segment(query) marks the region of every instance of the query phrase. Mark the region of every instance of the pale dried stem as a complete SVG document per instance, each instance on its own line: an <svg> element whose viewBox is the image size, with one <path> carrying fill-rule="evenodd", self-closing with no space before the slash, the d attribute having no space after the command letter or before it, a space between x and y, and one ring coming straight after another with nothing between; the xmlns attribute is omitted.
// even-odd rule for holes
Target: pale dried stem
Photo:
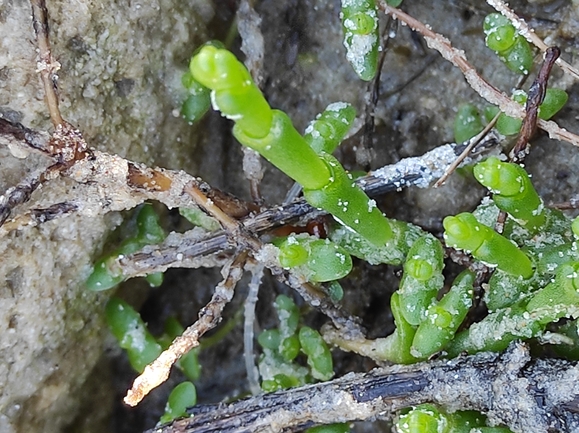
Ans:
<svg viewBox="0 0 579 433"><path fill-rule="evenodd" d="M460 69L471 88L488 102L499 107L501 111L509 116L522 119L525 115L524 108L481 77L472 65L467 60L464 52L453 47L447 38L433 31L424 24L402 11L390 6L384 1L380 0L379 5L382 10L396 19L400 20L416 31L422 34L426 41L428 46L436 50L447 60ZM579 147L579 136L569 132L552 121L538 120L538 127L547 132L550 138L568 142Z"/></svg>
<svg viewBox="0 0 579 433"><path fill-rule="evenodd" d="M494 117L484 128L480 133L473 137L468 141L468 144L462 152L450 166L446 169L444 173L437 181L432 187L437 188L444 184L444 183L448 178L463 162L470 154L476 145L480 143L483 139L491 130L495 125L501 113L499 111Z"/></svg>
<svg viewBox="0 0 579 433"><path fill-rule="evenodd" d="M549 48L540 37L536 35L534 31L529 27L527 23L510 9L507 4L500 0L487 0L487 3L494 8L509 20L517 30L526 40L534 45L544 53ZM579 71L560 57L555 63L560 66L563 71L573 76L577 79L579 79Z"/></svg>
<svg viewBox="0 0 579 433"><path fill-rule="evenodd" d="M221 315L225 305L231 301L236 285L243 275L243 267L247 257L247 253L240 253L228 267L223 268L226 275L224 280L216 286L212 299L199 313L199 320L185 330L182 335L176 338L166 350L162 352L156 360L146 366L142 374L136 378L131 389L127 393L124 402L131 406L135 406L153 389L161 384L168 378L170 370L174 363L178 361L180 357L199 345L199 338L221 321Z"/></svg>
<svg viewBox="0 0 579 433"><path fill-rule="evenodd" d="M64 122L59 109L58 97L56 93L54 85L55 79L55 73L60 69L60 64L53 59L48 36L47 8L44 0L31 0L32 11L33 15L33 24L37 40L39 52L39 59L37 63L37 70L40 74L44 87L47 106L52 123L56 127Z"/></svg>

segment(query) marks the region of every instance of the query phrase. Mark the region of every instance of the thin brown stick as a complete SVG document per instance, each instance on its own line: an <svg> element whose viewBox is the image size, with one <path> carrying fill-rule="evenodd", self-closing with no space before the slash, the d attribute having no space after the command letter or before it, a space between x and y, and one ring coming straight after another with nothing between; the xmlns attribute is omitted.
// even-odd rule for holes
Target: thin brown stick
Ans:
<svg viewBox="0 0 579 433"><path fill-rule="evenodd" d="M543 52L547 51L549 47L542 39L538 37L532 29L530 29L526 22L512 11L508 6L508 5L501 0L487 0L487 3L511 21L511 22L520 34L528 41L533 44ZM576 79L579 79L579 71L560 57L555 61L561 68L565 72L571 75Z"/></svg>
<svg viewBox="0 0 579 433"><path fill-rule="evenodd" d="M390 6L383 0L379 0L377 5L386 13L394 18L399 19L415 30L422 34L426 41L428 46L436 50L447 60L460 69L472 89L488 102L499 107L507 116L523 119L525 114L523 107L493 86L480 76L476 70L468 61L464 53L454 48L448 39L432 30L423 23L400 10ZM559 127L555 122L538 119L538 127L547 132L550 138L568 142L579 147L579 136Z"/></svg>
<svg viewBox="0 0 579 433"><path fill-rule="evenodd" d="M137 405L149 392L167 379L172 366L183 355L199 345L199 338L221 321L221 315L225 305L231 301L236 285L243 275L243 266L247 258L247 254L242 252L234 260L231 265L224 268L226 275L224 280L216 287L211 300L199 313L199 320L185 330L182 335L176 338L166 350L162 352L156 360L146 366L142 374L136 378L131 388L124 399L125 403L131 406Z"/></svg>
<svg viewBox="0 0 579 433"><path fill-rule="evenodd" d="M556 47L549 47L545 53L544 61L534 81L529 90L525 108L526 115L525 115L517 141L511 152L510 156L512 161L517 163L521 163L529 151L530 146L529 141L536 132L539 110L539 106L543 103L545 96L550 73L555 62L560 55L560 49Z"/></svg>

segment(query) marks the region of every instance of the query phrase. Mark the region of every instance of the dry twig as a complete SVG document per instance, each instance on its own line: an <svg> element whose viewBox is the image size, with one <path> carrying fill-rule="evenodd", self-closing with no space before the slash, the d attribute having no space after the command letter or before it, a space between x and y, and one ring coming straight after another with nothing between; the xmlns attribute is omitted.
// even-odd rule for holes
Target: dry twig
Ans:
<svg viewBox="0 0 579 433"><path fill-rule="evenodd" d="M422 403L431 402L451 410L475 410L485 413L491 425L507 425L514 433L579 432L579 368L576 363L559 360L531 360L526 346L514 344L505 354L482 353L474 356L458 358L450 361L438 361L377 369L367 374L349 374L336 380L258 396L230 404L194 407L190 409L193 418L178 420L168 425L150 430L146 433L205 433L216 432L229 433L292 432L318 424L362 420L391 419L397 410Z"/></svg>
<svg viewBox="0 0 579 433"><path fill-rule="evenodd" d="M225 278L221 283L217 285L211 300L199 313L199 320L185 330L182 335L176 338L171 344L169 348L162 352L156 360L146 366L142 374L135 379L132 387L128 392L124 400L126 404L133 406L137 405L150 391L162 383L168 378L171 367L183 355L199 345L199 338L221 321L221 314L225 305L231 301L237 283L243 275L243 267L247 257L247 253L240 253L229 266L225 266L222 272Z"/></svg>

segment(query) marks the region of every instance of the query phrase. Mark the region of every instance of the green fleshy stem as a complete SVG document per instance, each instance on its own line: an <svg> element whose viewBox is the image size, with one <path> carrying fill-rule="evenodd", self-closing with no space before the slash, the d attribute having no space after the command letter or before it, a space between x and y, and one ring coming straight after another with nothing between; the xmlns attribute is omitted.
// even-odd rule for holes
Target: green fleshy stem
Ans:
<svg viewBox="0 0 579 433"><path fill-rule="evenodd" d="M150 204L145 204L139 211L137 218L137 232L135 236L122 242L121 246L108 255L101 258L94 265L93 270L86 283L88 289L94 291L101 291L109 289L124 281L126 278L120 268L115 269L114 266L117 258L134 253L145 246L151 244L159 243L163 241L166 235L163 229L160 225L158 215ZM162 283L162 278L157 275L152 277L151 283Z"/></svg>
<svg viewBox="0 0 579 433"><path fill-rule="evenodd" d="M327 211L333 215L337 221L351 229L376 246L383 246L392 236L392 231L389 222L376 205L354 182L335 158L327 154L320 154L331 173L330 182L321 189L314 189L304 188L304 197L313 206Z"/></svg>
<svg viewBox="0 0 579 433"><path fill-rule="evenodd" d="M503 162L495 157L491 157L473 167L475 178L484 186L494 193L493 200L500 209L508 213L527 229L535 233L545 224L546 220L543 203L533 186L526 171L517 164Z"/></svg>
<svg viewBox="0 0 579 433"><path fill-rule="evenodd" d="M265 136L257 138L247 134L242 125L237 122L232 132L240 143L257 151L265 158L301 185L306 189L321 189L330 182L331 172L325 163L307 143L294 127L287 114L278 110L272 110L272 119L271 128Z"/></svg>
<svg viewBox="0 0 579 433"><path fill-rule="evenodd" d="M445 230L444 236L447 246L464 250L471 253L475 258L489 265L494 265L504 271L513 275L519 275L525 278L530 278L533 274L533 267L530 259L513 243L490 228L478 222L471 213L462 213L458 215L446 217L443 222Z"/></svg>
<svg viewBox="0 0 579 433"><path fill-rule="evenodd" d="M347 51L347 58L354 70L362 80L369 81L373 79L377 73L378 59L378 52L380 39L379 32L377 8L376 4L374 0L342 0L342 8L341 12L344 35L344 45Z"/></svg>
<svg viewBox="0 0 579 433"><path fill-rule="evenodd" d="M254 83L248 71L231 52L211 45L205 45L191 60L190 69L194 78L203 85L212 90L211 96L214 109L219 110L227 117L235 121L248 137L263 138L270 132L272 120L272 110L260 91Z"/></svg>
<svg viewBox="0 0 579 433"><path fill-rule="evenodd" d="M444 295L440 301L430 307L427 311L425 320L420 324L415 334L411 350L412 354L418 358L425 359L433 354L443 350L445 346L454 336L458 328L465 318L472 304L473 287L475 276L472 272L467 270L463 272L457 277L448 293Z"/></svg>
<svg viewBox="0 0 579 433"><path fill-rule="evenodd" d="M527 311L532 312L540 311L544 307L553 308L557 306L566 307L573 306L579 304L579 262L573 262L567 264L561 265L556 274L554 281L538 292L534 296L529 302L526 307Z"/></svg>
<svg viewBox="0 0 579 433"><path fill-rule="evenodd" d="M553 282L549 284L535 294L529 302L522 301L512 306L490 314L480 322L474 324L467 330L460 333L448 345L447 350L449 357L454 357L464 351L471 353L483 351L502 351L513 341L517 339L527 339L540 336L543 332L547 324L554 322L564 317L577 317L579 313L579 294L577 288L579 288L579 261L560 266Z"/></svg>
<svg viewBox="0 0 579 433"><path fill-rule="evenodd" d="M387 220L369 199L361 189L355 186L337 160L327 155L318 156L293 126L288 116L279 110L271 110L260 91L252 81L248 71L230 52L207 44L191 60L190 67L193 77L202 84L212 90L212 98L214 107L236 122L233 131L235 137L243 144L255 150L297 182L303 186L306 198L313 206L326 210L349 227L376 245L383 245L391 236L391 231Z"/></svg>
<svg viewBox="0 0 579 433"><path fill-rule="evenodd" d="M294 301L289 297L285 295L278 295L274 303L274 306L276 310L280 324L279 328L284 337L295 334L297 330L299 322L299 310Z"/></svg>
<svg viewBox="0 0 579 433"><path fill-rule="evenodd" d="M162 351L161 347L147 329L145 324L141 318L139 313L132 308L129 304L117 298L111 298L106 307L105 315L109 328L118 341L121 348L126 349L128 357L132 367L138 372L142 372L145 366L157 358Z"/></svg>
<svg viewBox="0 0 579 433"><path fill-rule="evenodd" d="M417 326L424 320L426 312L435 300L437 292L441 289L444 283L442 272L444 266L443 261L444 254L441 243L431 235L426 235L417 240L409 250L407 259L404 265L404 272L398 292L400 297L400 305L401 311L407 321L413 326Z"/></svg>
<svg viewBox="0 0 579 433"><path fill-rule="evenodd" d="M314 378L324 381L331 379L334 374L332 357L327 345L317 330L305 326L300 329L298 336L302 351L308 356L307 362L311 369L311 373Z"/></svg>
<svg viewBox="0 0 579 433"><path fill-rule="evenodd" d="M316 153L324 152L331 154L341 142L350 128L356 116L356 111L349 103L337 102L329 105L306 129L304 136L305 141L313 148Z"/></svg>

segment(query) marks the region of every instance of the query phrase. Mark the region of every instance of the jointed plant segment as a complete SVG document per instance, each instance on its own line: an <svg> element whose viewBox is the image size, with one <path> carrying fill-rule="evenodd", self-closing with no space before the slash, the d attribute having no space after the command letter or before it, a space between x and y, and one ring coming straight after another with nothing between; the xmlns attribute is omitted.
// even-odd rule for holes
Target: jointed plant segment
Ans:
<svg viewBox="0 0 579 433"><path fill-rule="evenodd" d="M203 85L211 89L211 96L214 108L220 110L223 115L235 121L233 133L240 143L254 149L297 182L303 186L305 198L311 205L325 210L332 214L337 220L358 233L375 245L383 245L391 236L391 230L387 220L360 188L354 185L352 178L335 158L323 151L317 153L295 129L287 115L281 111L271 109L258 88L253 82L247 70L229 51L207 44L192 58L190 67L194 78ZM341 116L346 122L348 117Z"/></svg>

